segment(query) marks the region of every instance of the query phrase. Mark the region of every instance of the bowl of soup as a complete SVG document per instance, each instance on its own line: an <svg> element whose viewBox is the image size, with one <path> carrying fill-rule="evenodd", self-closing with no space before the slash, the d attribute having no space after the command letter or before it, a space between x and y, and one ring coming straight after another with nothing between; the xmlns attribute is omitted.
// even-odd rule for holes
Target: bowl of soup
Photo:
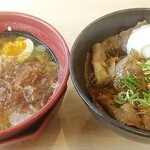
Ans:
<svg viewBox="0 0 150 150"><path fill-rule="evenodd" d="M70 68L71 78L76 89L81 98L95 117L109 127L113 131L120 135L130 139L142 142L150 142L150 91L149 87L150 83L149 79L150 79L149 69L150 65L150 42L149 38L150 26L150 9L142 8L136 8L134 9L129 9L117 11L104 16L96 20L90 24L79 34L72 47L70 58Z"/></svg>
<svg viewBox="0 0 150 150"><path fill-rule="evenodd" d="M0 77L0 141L11 137L15 135L21 131L32 125L37 121L50 110L53 105L63 96L66 89L69 72L68 65L69 52L65 41L59 32L52 26L43 20L33 16L26 14L14 12L0 12Z"/></svg>

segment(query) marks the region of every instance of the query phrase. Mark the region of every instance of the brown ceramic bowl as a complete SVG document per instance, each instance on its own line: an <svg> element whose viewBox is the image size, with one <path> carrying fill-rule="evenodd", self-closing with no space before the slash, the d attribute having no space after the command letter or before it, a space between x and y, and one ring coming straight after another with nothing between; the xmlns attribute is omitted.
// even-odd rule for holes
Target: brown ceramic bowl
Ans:
<svg viewBox="0 0 150 150"><path fill-rule="evenodd" d="M99 120L103 121L111 130L127 138L128 138L142 142L150 142L150 132L142 131L135 128L124 125L108 116L102 106L99 110L93 103L92 104L91 98L87 92L86 87L84 74L85 66L85 57L87 52L91 52L92 46L97 42L103 41L105 39L110 36L118 33L123 29L127 29L136 25L138 21L146 20L150 23L150 9L146 8L138 8L134 9L131 9L123 10L111 13L100 18L96 20L90 24L84 29L82 31L77 38L74 43L71 51L70 58L70 72L73 83L77 91L81 98L89 109L94 115Z"/></svg>
<svg viewBox="0 0 150 150"><path fill-rule="evenodd" d="M53 95L47 103L41 110L31 117L23 122L15 126L9 128L0 132L0 141L13 137L20 132L32 125L50 110L51 108L59 99L64 93L65 88L66 89L68 77L69 75L69 51L65 41L59 32L52 26L46 22L45 21L33 16L26 14L14 12L0 12L0 32L7 30L9 26L10 27L14 30L31 34L42 42L49 47L55 56L57 60L59 68L59 78L58 76L59 87L58 87Z"/></svg>

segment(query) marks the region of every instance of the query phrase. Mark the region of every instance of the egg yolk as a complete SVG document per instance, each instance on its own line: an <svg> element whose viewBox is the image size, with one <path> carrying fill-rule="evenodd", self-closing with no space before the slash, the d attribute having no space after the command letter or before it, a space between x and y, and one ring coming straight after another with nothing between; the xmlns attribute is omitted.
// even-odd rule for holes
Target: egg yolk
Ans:
<svg viewBox="0 0 150 150"><path fill-rule="evenodd" d="M25 41L21 40L21 41L8 42L4 44L1 50L0 50L2 55L3 54L6 56L17 56L22 53L25 49L26 48L26 44Z"/></svg>

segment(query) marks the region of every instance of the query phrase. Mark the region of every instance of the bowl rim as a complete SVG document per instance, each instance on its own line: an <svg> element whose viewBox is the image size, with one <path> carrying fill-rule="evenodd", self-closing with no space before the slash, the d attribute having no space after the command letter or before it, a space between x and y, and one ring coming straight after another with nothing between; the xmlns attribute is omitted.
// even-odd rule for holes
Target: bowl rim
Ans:
<svg viewBox="0 0 150 150"><path fill-rule="evenodd" d="M109 17L119 14L128 12L141 11L150 11L150 8L131 8L127 9L123 9L112 12L109 13L98 18L90 23L86 26L85 27L79 34L76 38L72 46L70 56L70 66L69 64L70 72L70 76L74 86L77 92L83 101L92 112L94 112L98 118L103 120L111 125L116 128L118 128L124 131L135 135L144 137L148 139L149 137L150 139L150 133L149 131L145 131L137 129L133 127L131 127L127 125L125 125L114 119L109 116L103 112L100 111L89 99L83 92L78 83L74 74L73 67L73 59L76 47L81 36L85 34L85 31L89 29L92 26L98 22L103 20Z"/></svg>
<svg viewBox="0 0 150 150"><path fill-rule="evenodd" d="M13 133L14 133L19 130L24 129L29 124L33 124L30 122L35 122L37 120L51 108L57 101L63 92L65 90L66 86L69 76L69 55L70 57L69 49L66 42L63 37L58 30L49 23L44 20L40 18L26 13L11 11L0 11L0 16L7 16L16 17L14 16L26 18L39 23L45 26L56 35L59 39L62 45L63 46L66 65L64 67L64 71L63 80L61 80L61 83L52 97L52 99L51 100L47 102L47 104L36 113L29 118L22 122L12 127L10 127L4 130L0 131L0 136L6 136L6 134Z"/></svg>

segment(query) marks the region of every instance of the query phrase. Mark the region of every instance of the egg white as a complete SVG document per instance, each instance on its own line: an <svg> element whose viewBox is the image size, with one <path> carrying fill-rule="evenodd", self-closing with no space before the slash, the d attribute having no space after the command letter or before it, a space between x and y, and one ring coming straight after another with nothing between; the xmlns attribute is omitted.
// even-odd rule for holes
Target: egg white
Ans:
<svg viewBox="0 0 150 150"><path fill-rule="evenodd" d="M26 43L26 47L24 51L19 55L18 56L18 60L22 61L29 57L32 52L34 48L33 42L29 39L26 39L25 42Z"/></svg>
<svg viewBox="0 0 150 150"><path fill-rule="evenodd" d="M140 55L141 54L144 58L149 58L150 56L150 24L146 24L148 25L144 25L139 28L133 30L129 38L126 46L127 51L128 55L132 49L134 49L138 51Z"/></svg>

